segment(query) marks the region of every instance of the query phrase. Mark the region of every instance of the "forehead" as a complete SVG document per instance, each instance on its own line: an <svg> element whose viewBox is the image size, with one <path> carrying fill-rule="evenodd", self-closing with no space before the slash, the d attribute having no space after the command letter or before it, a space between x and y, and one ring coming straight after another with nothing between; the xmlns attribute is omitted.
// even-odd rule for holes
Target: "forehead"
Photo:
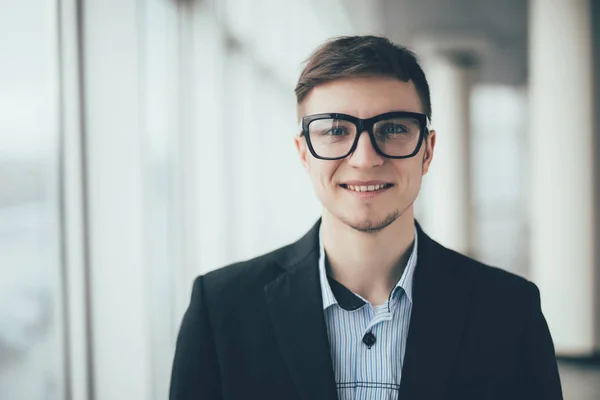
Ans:
<svg viewBox="0 0 600 400"><path fill-rule="evenodd" d="M314 87L299 107L299 116L321 113L343 113L362 118L368 118L383 113L393 111L409 111L423 113L423 108L419 96L412 81L404 82L392 77L362 77L336 80Z"/></svg>

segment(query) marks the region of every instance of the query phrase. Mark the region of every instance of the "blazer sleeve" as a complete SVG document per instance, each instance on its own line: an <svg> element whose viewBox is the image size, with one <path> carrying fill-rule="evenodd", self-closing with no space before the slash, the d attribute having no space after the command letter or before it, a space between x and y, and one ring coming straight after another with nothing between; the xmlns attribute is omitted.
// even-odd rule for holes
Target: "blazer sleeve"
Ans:
<svg viewBox="0 0 600 400"><path fill-rule="evenodd" d="M528 317L521 344L520 354L519 399L534 399L559 400L563 399L559 374L555 354L554 346L548 326L541 309L539 290L535 284L530 283L526 306Z"/></svg>
<svg viewBox="0 0 600 400"><path fill-rule="evenodd" d="M199 276L194 283L190 304L183 318L177 340L171 378L170 393L170 400L213 400L222 399L219 369L214 339L209 321L206 302L204 295L204 285L203 276Z"/></svg>

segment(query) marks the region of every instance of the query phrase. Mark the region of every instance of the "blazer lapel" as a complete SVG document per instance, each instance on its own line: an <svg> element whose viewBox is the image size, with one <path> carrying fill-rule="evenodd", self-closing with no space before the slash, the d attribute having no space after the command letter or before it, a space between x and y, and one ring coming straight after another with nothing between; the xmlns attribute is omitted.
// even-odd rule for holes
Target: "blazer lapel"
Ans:
<svg viewBox="0 0 600 400"><path fill-rule="evenodd" d="M337 394L323 309L318 267L319 250L318 239L319 221L310 232L287 251L281 266L287 271L274 281L265 286L265 296L278 345L301 399L337 399Z"/></svg>
<svg viewBox="0 0 600 400"><path fill-rule="evenodd" d="M430 239L417 224L419 239L417 264L413 284L413 305L402 374L400 392L400 399L437 399L442 397L458 352L464 327L466 322L472 287L469 278L461 275L453 266L457 259L455 254Z"/></svg>

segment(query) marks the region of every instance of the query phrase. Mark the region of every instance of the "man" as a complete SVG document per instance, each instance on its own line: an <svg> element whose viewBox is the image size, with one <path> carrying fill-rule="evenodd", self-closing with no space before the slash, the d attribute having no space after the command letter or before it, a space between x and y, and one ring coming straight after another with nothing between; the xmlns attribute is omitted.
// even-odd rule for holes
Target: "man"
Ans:
<svg viewBox="0 0 600 400"><path fill-rule="evenodd" d="M433 157L437 133L428 126L432 114L427 80L413 53L377 36L342 37L324 44L309 59L296 87L300 132L294 140L302 163L323 206L322 217L302 240L257 258L215 271L197 278L178 338L171 383L171 399L462 399L562 399L552 340L540 308L539 292L534 284L496 268L491 268L441 246L428 237L414 220L413 205Z"/></svg>

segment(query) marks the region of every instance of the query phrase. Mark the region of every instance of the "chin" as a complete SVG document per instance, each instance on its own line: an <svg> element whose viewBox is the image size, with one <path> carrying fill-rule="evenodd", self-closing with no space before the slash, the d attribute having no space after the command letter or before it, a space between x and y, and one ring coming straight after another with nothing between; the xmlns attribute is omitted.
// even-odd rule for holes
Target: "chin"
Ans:
<svg viewBox="0 0 600 400"><path fill-rule="evenodd" d="M375 217L341 218L340 219L343 223L356 230L365 233L377 233L382 231L400 217L400 212L397 210L390 212L387 215Z"/></svg>

